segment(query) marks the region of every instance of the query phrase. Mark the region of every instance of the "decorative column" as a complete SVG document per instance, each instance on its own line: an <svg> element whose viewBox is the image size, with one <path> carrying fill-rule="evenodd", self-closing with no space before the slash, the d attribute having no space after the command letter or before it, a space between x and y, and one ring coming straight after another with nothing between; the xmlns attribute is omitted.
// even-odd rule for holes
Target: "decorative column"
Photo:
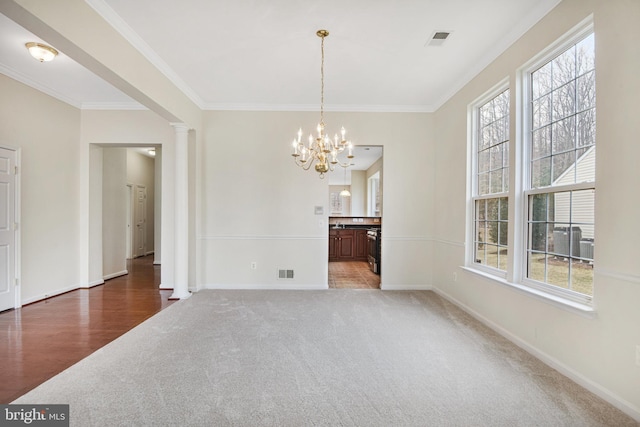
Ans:
<svg viewBox="0 0 640 427"><path fill-rule="evenodd" d="M186 299L191 295L188 290L188 266L189 244L188 234L189 230L188 215L189 211L188 198L188 136L189 128L186 124L180 123L172 123L175 133L175 176L174 199L174 258L175 262L174 267L174 282L173 293L169 299Z"/></svg>

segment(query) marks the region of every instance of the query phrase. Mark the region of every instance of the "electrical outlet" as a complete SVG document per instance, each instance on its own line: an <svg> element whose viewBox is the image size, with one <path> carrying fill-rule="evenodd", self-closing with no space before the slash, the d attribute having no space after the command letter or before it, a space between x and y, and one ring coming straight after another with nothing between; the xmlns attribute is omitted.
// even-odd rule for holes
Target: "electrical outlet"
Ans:
<svg viewBox="0 0 640 427"><path fill-rule="evenodd" d="M635 361L637 366L640 366L640 344L639 344L637 345L636 346L636 356Z"/></svg>
<svg viewBox="0 0 640 427"><path fill-rule="evenodd" d="M453 276L452 277L454 282L458 281L457 280L457 272L453 272Z"/></svg>
<svg viewBox="0 0 640 427"><path fill-rule="evenodd" d="M257 268L257 262L253 261L252 263L251 261L250 267L252 270L256 270Z"/></svg>

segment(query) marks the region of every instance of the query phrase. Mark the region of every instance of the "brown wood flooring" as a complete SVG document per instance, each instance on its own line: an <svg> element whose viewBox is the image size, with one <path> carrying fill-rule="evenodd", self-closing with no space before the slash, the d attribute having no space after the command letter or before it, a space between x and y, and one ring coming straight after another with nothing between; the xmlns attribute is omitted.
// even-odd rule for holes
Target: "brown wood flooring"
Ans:
<svg viewBox="0 0 640 427"><path fill-rule="evenodd" d="M346 289L380 289L380 276L370 271L368 262L352 261L338 261L336 262L329 262L329 288Z"/></svg>
<svg viewBox="0 0 640 427"><path fill-rule="evenodd" d="M0 404L7 404L112 341L172 303L168 299L172 291L158 289L160 278L160 266L153 266L153 255L128 261L128 275L112 279L102 285L89 289L80 289L22 307L0 313Z"/></svg>

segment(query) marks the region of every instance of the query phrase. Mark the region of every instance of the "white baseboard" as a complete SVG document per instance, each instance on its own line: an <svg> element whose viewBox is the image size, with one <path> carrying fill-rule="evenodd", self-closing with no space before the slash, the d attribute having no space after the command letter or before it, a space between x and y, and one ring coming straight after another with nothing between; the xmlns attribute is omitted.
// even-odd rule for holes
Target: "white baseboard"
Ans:
<svg viewBox="0 0 640 427"><path fill-rule="evenodd" d="M419 290L433 290L433 287L431 285L421 284L411 284L413 285L405 284L392 284L388 285L383 283L382 282L381 287L382 290L394 290L392 291L401 290L412 290L410 291Z"/></svg>
<svg viewBox="0 0 640 427"><path fill-rule="evenodd" d="M439 295L460 308L505 338L551 367L609 403L623 412L640 422L640 409L631 403L623 399L601 385L593 381L522 339L506 330L469 307L436 287L432 289Z"/></svg>
<svg viewBox="0 0 640 427"><path fill-rule="evenodd" d="M323 290L328 289L328 285L324 284L312 284L308 285L292 284L286 284L281 284L206 284L202 286L199 289L219 290Z"/></svg>
<svg viewBox="0 0 640 427"><path fill-rule="evenodd" d="M126 269L119 272L109 274L103 277L103 278L105 281L110 279L122 276L128 274L128 269L127 271Z"/></svg>
<svg viewBox="0 0 640 427"><path fill-rule="evenodd" d="M72 286L53 291L54 292L42 294L37 296L22 300L20 305L26 305L60 295L71 291L76 290L81 288L81 286L74 285L76 286Z"/></svg>
<svg viewBox="0 0 640 427"><path fill-rule="evenodd" d="M81 288L86 289L90 288L104 284L104 280L96 280L80 287Z"/></svg>

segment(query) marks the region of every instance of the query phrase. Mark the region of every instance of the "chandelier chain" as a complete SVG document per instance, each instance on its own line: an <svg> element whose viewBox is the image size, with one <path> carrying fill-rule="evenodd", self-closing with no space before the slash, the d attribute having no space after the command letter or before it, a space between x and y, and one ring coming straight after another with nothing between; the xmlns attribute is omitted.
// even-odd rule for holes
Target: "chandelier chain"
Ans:
<svg viewBox="0 0 640 427"><path fill-rule="evenodd" d="M320 121L323 126L324 124L323 118L324 108L324 41L325 37L324 34L321 38L321 119Z"/></svg>

